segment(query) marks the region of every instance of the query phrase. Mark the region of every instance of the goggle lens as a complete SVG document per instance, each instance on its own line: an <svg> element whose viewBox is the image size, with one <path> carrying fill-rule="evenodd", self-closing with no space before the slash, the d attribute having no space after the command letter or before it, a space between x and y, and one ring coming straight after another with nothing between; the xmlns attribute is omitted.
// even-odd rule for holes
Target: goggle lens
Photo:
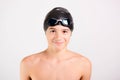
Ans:
<svg viewBox="0 0 120 80"><path fill-rule="evenodd" d="M53 19L49 19L48 24L50 26L60 25L59 24L60 21L61 25L65 26L69 26L70 24L70 20L68 19L57 19L59 20L55 19L51 18Z"/></svg>

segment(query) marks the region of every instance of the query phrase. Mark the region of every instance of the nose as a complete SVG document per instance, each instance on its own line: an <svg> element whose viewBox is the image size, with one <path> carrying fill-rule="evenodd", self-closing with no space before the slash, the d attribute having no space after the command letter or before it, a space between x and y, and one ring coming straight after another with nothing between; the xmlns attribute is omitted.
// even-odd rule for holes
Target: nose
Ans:
<svg viewBox="0 0 120 80"><path fill-rule="evenodd" d="M55 37L57 40L61 40L62 36L62 33L61 32L57 32L55 36Z"/></svg>

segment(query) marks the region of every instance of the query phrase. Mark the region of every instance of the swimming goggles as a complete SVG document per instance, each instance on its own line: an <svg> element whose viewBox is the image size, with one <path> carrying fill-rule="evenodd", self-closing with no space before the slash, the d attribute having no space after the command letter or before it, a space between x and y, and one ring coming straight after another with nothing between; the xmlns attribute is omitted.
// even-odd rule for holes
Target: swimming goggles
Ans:
<svg viewBox="0 0 120 80"><path fill-rule="evenodd" d="M61 24L63 26L70 26L70 20L66 18L60 19L59 19L52 18L48 20L48 24L49 26L53 26Z"/></svg>

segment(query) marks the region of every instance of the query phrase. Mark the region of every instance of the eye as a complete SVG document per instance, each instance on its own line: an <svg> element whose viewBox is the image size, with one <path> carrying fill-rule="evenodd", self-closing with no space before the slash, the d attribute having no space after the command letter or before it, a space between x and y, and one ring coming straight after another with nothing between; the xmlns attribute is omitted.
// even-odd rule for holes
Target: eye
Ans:
<svg viewBox="0 0 120 80"><path fill-rule="evenodd" d="M68 33L68 31L66 30L64 30L63 33Z"/></svg>
<svg viewBox="0 0 120 80"><path fill-rule="evenodd" d="M51 30L49 31L53 33L56 31L53 29Z"/></svg>

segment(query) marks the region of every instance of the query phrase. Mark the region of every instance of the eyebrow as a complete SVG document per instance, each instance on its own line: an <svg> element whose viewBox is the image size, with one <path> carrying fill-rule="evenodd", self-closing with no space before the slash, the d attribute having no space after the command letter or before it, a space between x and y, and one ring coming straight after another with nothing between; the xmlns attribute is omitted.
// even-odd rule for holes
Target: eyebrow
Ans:
<svg viewBox="0 0 120 80"><path fill-rule="evenodd" d="M50 27L49 29L56 29L51 27Z"/></svg>
<svg viewBox="0 0 120 80"><path fill-rule="evenodd" d="M51 27L48 29L57 29L52 27ZM63 29L61 30L65 30L69 31L69 29Z"/></svg>

